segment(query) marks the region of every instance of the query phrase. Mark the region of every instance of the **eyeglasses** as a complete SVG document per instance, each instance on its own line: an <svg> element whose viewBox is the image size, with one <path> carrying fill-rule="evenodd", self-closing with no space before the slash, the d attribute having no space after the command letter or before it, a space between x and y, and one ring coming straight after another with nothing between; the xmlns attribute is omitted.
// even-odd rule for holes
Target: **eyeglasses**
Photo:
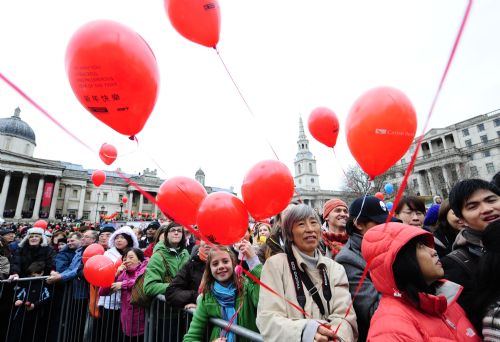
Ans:
<svg viewBox="0 0 500 342"><path fill-rule="evenodd" d="M179 228L173 228L169 230L169 233L176 233L174 232L178 233L182 233L183 231L183 229Z"/></svg>
<svg viewBox="0 0 500 342"><path fill-rule="evenodd" d="M425 214L423 212L419 211L415 211L415 210L410 211L404 210L406 211L401 211L401 213L406 215L413 216L414 214L418 217L423 217Z"/></svg>

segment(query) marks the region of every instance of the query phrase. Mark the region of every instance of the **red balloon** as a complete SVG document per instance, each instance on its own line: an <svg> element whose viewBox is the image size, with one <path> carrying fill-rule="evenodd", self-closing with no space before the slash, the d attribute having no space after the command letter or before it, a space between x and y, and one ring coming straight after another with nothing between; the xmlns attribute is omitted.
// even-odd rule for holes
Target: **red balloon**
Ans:
<svg viewBox="0 0 500 342"><path fill-rule="evenodd" d="M126 204L128 202L128 198L124 196L122 198L122 203Z"/></svg>
<svg viewBox="0 0 500 342"><path fill-rule="evenodd" d="M410 146L415 136L417 125L416 113L409 99L400 90L389 87L378 87L368 91L357 100L352 107L348 116L346 127L347 141L351 152L361 167L368 175L372 179L386 171L403 156Z"/></svg>
<svg viewBox="0 0 500 342"><path fill-rule="evenodd" d="M203 185L196 181L190 178L179 176L181 177L174 177L163 182L157 194L157 200L162 212L177 222L188 225L196 224L197 213L202 201L208 195Z"/></svg>
<svg viewBox="0 0 500 342"><path fill-rule="evenodd" d="M125 209L124 212L126 214L129 212L128 209Z"/></svg>
<svg viewBox="0 0 500 342"><path fill-rule="evenodd" d="M377 192L374 196L382 201L384 200L384 194L381 192Z"/></svg>
<svg viewBox="0 0 500 342"><path fill-rule="evenodd" d="M91 284L95 286L104 287L110 287L113 282L114 282L116 269L114 264L112 260L108 257L103 255L95 255L88 259L84 267L84 275L87 281Z"/></svg>
<svg viewBox="0 0 500 342"><path fill-rule="evenodd" d="M95 255L103 255L105 251L102 245L101 245L97 243L93 243L86 248L82 255L82 260L84 265L85 265L89 258L90 258Z"/></svg>
<svg viewBox="0 0 500 342"><path fill-rule="evenodd" d="M217 0L165 0L164 3L170 22L177 32L189 40L202 45L215 48L219 40L220 24L220 10Z"/></svg>
<svg viewBox="0 0 500 342"><path fill-rule="evenodd" d="M106 179L106 174L101 170L95 170L92 174L91 178L93 183L96 187L98 187L104 183Z"/></svg>
<svg viewBox="0 0 500 342"><path fill-rule="evenodd" d="M158 92L159 80L159 73L156 59L150 47L141 36L129 28L119 23L107 20L99 20L88 23L80 28L73 36L68 45L66 53L66 69L72 89L80 103L93 115L98 119L121 134L132 136L141 131L155 106Z"/></svg>
<svg viewBox="0 0 500 342"><path fill-rule="evenodd" d="M308 122L308 127L310 132L315 139L328 147L333 148L335 145L337 140L339 129L339 122L337 117L335 113L329 109L325 107L318 107L312 111L309 117Z"/></svg>
<svg viewBox="0 0 500 342"><path fill-rule="evenodd" d="M229 193L223 192L215 192L206 196L199 208L197 219L197 224L201 233L213 243L224 245L229 245L241 240L247 231L248 225L248 212L243 202L235 196Z"/></svg>
<svg viewBox="0 0 500 342"><path fill-rule="evenodd" d="M46 230L48 225L46 221L44 220L37 220L33 225L33 227L41 228L45 230Z"/></svg>
<svg viewBox="0 0 500 342"><path fill-rule="evenodd" d="M110 144L104 143L101 147L99 153L99 155L101 159L106 165L110 165L116 160L117 156L117 150L114 146Z"/></svg>
<svg viewBox="0 0 500 342"><path fill-rule="evenodd" d="M123 262L122 263L122 258L118 258L115 262L114 265L115 263L115 268L117 269L121 266Z"/></svg>
<svg viewBox="0 0 500 342"><path fill-rule="evenodd" d="M241 188L243 200L246 207L254 219L259 220L265 219L277 214L285 209L292 199L294 192L294 184L293 177L286 165L277 160L266 160L258 163L252 167L245 177Z"/></svg>

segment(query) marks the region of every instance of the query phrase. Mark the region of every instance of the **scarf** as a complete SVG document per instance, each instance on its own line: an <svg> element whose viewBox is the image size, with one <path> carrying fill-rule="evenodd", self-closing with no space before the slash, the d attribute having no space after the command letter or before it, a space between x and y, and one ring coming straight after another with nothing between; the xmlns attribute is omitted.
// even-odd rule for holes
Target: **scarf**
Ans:
<svg viewBox="0 0 500 342"><path fill-rule="evenodd" d="M231 282L226 288L218 282L216 280L213 287L213 293L217 301L222 309L222 316L224 320L229 321L233 316L236 312L235 308L236 290L235 284ZM226 334L227 342L235 342L235 337L234 333L228 331ZM237 317L235 317L233 324L237 324Z"/></svg>
<svg viewBox="0 0 500 342"><path fill-rule="evenodd" d="M326 247L330 250L332 254L332 258L334 258L340 251L347 241L349 237L347 233L345 231L341 233L335 233L328 231L323 231L322 234L323 241Z"/></svg>

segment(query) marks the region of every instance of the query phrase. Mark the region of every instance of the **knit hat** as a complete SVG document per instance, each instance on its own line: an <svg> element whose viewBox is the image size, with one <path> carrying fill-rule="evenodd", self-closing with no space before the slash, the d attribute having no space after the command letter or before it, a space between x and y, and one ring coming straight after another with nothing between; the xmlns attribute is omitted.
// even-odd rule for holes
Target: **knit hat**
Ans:
<svg viewBox="0 0 500 342"><path fill-rule="evenodd" d="M157 221L154 221L150 222L147 226L145 230L147 230L151 228L151 229L155 229L156 230L160 228L160 223Z"/></svg>
<svg viewBox="0 0 500 342"><path fill-rule="evenodd" d="M4 228L0 229L0 236L2 236L10 233L14 233L14 230L9 228Z"/></svg>
<svg viewBox="0 0 500 342"><path fill-rule="evenodd" d="M343 206L347 209L348 208L346 203L343 201L337 198L332 198L325 203L323 207L323 217L326 221L327 220L329 213L334 209L339 206Z"/></svg>
<svg viewBox="0 0 500 342"><path fill-rule="evenodd" d="M110 233L114 233L115 231L115 227L111 224L105 224L100 227L100 233L108 232Z"/></svg>
<svg viewBox="0 0 500 342"><path fill-rule="evenodd" d="M440 206L439 204L433 204L428 210L425 217L423 224L426 226L434 226L436 223L438 219L438 215Z"/></svg>
<svg viewBox="0 0 500 342"><path fill-rule="evenodd" d="M43 236L45 234L45 230L43 228L37 227L31 227L33 228L29 228L27 232L28 236L30 234L38 234Z"/></svg>
<svg viewBox="0 0 500 342"><path fill-rule="evenodd" d="M19 244L19 247L23 247L26 243L31 235L33 234L37 234L42 236L41 246L45 247L46 246L48 245L48 241L46 236L45 235L45 231L43 228L37 227L32 227L27 230L27 234Z"/></svg>

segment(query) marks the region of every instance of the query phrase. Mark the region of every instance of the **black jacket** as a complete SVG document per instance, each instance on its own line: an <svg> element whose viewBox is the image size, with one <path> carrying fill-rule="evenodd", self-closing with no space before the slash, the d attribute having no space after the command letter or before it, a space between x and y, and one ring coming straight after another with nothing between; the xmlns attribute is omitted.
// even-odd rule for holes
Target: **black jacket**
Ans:
<svg viewBox="0 0 500 342"><path fill-rule="evenodd" d="M44 275L49 275L51 270L55 269L54 268L55 253L52 247L48 246L39 246L33 247L26 245L21 247L16 250L11 262L11 267L10 274L17 274L21 277L29 277L29 274L26 273L26 269L35 261L41 261L45 263Z"/></svg>
<svg viewBox="0 0 500 342"><path fill-rule="evenodd" d="M192 303L196 304L196 300L198 295L198 291L205 268L206 263L200 260L199 255L195 255L181 268L175 277L167 288L165 295L167 304L171 305L175 307L184 308L185 305Z"/></svg>

